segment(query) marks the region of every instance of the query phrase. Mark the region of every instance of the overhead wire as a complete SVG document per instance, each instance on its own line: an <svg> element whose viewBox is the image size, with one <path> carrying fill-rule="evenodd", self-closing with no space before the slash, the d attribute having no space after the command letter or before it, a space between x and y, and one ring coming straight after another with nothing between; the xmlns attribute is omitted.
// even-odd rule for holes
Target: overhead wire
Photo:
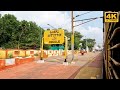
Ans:
<svg viewBox="0 0 120 90"><path fill-rule="evenodd" d="M76 16L77 17L90 13L94 11L90 11L79 15L76 15L74 18L74 20ZM82 20L77 20L75 21L74 22L80 21L84 21ZM64 26L67 24L68 24L67 22ZM72 20L68 21L69 22ZM91 17L91 19L92 19L92 18ZM68 20L69 20L69 19L68 18Z"/></svg>
<svg viewBox="0 0 120 90"><path fill-rule="evenodd" d="M91 12L92 12L94 11L91 11L84 13L80 15L77 15L73 18L80 16L87 14ZM69 20L71 20L66 22L71 22L71 21L72 20L68 19ZM67 24L69 23L66 23L64 26Z"/></svg>
<svg viewBox="0 0 120 90"><path fill-rule="evenodd" d="M87 14L92 12L94 11L91 11L78 15L75 16L74 19L77 17Z"/></svg>
<svg viewBox="0 0 120 90"><path fill-rule="evenodd" d="M85 19L73 21L74 22L82 21L87 20L100 18L104 18L102 17L95 17L93 18Z"/></svg>
<svg viewBox="0 0 120 90"><path fill-rule="evenodd" d="M102 17L95 17L97 18L90 19L87 21L80 24L73 26L76 27L89 22L95 20L99 18L104 18Z"/></svg>
<svg viewBox="0 0 120 90"><path fill-rule="evenodd" d="M75 27L86 23L94 20L100 18L104 18L102 17L97 17L93 18L85 19L73 21L74 22L76 22L88 20L88 21L82 23L74 26ZM90 13L94 11L90 11L79 15L77 15L73 18L75 19L75 17L77 17ZM63 26L66 26L64 25L69 24L67 23L71 21L69 18L68 20Z"/></svg>

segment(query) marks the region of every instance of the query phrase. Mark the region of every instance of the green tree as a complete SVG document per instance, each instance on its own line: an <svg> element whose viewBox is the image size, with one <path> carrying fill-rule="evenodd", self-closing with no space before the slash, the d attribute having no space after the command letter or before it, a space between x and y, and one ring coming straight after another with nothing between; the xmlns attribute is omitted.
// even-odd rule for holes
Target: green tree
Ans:
<svg viewBox="0 0 120 90"><path fill-rule="evenodd" d="M75 31L74 36L74 49L77 50L80 48L81 38L83 37L80 33L80 32Z"/></svg>
<svg viewBox="0 0 120 90"><path fill-rule="evenodd" d="M93 48L95 44L96 44L95 39L92 39L88 38L90 39L84 39L81 41L82 45L82 49L86 49L86 40L87 40L87 45L90 51L92 51Z"/></svg>
<svg viewBox="0 0 120 90"><path fill-rule="evenodd" d="M0 40L0 47L2 47L6 49L9 48L11 48L15 49L13 48L26 49L40 49L41 41L42 38L45 30L43 29L34 22L30 21L29 22L25 20L20 21L18 20L17 19L14 15L9 14L5 14L5 15L1 17L0 15L0 37L1 35ZM74 50L79 49L82 36L80 33L80 32L75 31L74 36L75 34L74 41L74 47L76 49ZM67 36L69 40L68 41L68 49L71 49L71 32L67 31L69 30L63 30L65 31L65 35ZM44 45L44 49L50 49L51 45ZM63 45L64 47L64 44L60 45L55 45L57 46L61 46Z"/></svg>
<svg viewBox="0 0 120 90"><path fill-rule="evenodd" d="M81 33L77 31L75 31L74 34L74 49L77 50L81 47L80 46L81 38L84 36L82 35L81 34ZM68 48L70 51L71 47L71 32L67 31L69 30L63 30L65 31L65 35L69 38L68 43Z"/></svg>
<svg viewBox="0 0 120 90"><path fill-rule="evenodd" d="M64 31L65 35L65 37L66 35L69 40L68 41L68 48L70 51L71 47L71 32L69 32L69 31L65 29ZM64 43L63 45L65 46Z"/></svg>
<svg viewBox="0 0 120 90"><path fill-rule="evenodd" d="M0 37L1 35L0 39L0 43L1 47L8 48L14 48L14 47L16 43L16 39L15 41L16 37L15 37L18 32L19 22L15 16L14 15L6 14L0 18Z"/></svg>
<svg viewBox="0 0 120 90"><path fill-rule="evenodd" d="M101 46L99 45L96 46L99 48L101 48Z"/></svg>
<svg viewBox="0 0 120 90"><path fill-rule="evenodd" d="M21 36L18 37L22 38L20 40L20 45L22 49L39 49L40 47L40 41L41 37L40 39L41 35L41 31L43 29L41 28L34 22L28 22L24 20L24 21L21 22L22 28L21 26L22 31L21 32Z"/></svg>
<svg viewBox="0 0 120 90"><path fill-rule="evenodd" d="M13 48L28 49L39 49L40 47L40 38L44 32L44 30L34 22L29 21L31 22L29 22L24 20L22 21L18 21L16 17L14 15L8 14L3 15L5 16L0 17L0 37L1 35L0 40L0 47L3 47L7 49L8 48ZM41 30L43 31L41 35Z"/></svg>

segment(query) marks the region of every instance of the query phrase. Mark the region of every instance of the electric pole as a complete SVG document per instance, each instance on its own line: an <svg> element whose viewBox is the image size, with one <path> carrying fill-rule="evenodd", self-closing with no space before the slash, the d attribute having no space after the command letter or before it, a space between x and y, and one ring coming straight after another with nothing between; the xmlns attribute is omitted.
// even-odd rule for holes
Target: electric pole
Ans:
<svg viewBox="0 0 120 90"><path fill-rule="evenodd" d="M85 35L86 41L86 52L87 50L87 39Z"/></svg>
<svg viewBox="0 0 120 90"><path fill-rule="evenodd" d="M41 28L40 31L40 51L42 47L42 30L44 30L40 27Z"/></svg>
<svg viewBox="0 0 120 90"><path fill-rule="evenodd" d="M74 32L73 19L74 19L73 15L73 11L71 11L71 26L72 32L71 39L71 43L72 55L72 62L74 59Z"/></svg>
<svg viewBox="0 0 120 90"><path fill-rule="evenodd" d="M87 41L87 39L85 35L86 41L86 50L88 53Z"/></svg>

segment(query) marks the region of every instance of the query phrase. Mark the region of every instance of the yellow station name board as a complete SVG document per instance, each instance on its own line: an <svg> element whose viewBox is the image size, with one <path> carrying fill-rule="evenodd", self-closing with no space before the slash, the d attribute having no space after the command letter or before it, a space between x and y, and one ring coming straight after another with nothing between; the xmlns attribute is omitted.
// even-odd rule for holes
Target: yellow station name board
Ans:
<svg viewBox="0 0 120 90"><path fill-rule="evenodd" d="M64 42L64 30L60 29L56 30L46 30L44 33L44 44L63 44Z"/></svg>

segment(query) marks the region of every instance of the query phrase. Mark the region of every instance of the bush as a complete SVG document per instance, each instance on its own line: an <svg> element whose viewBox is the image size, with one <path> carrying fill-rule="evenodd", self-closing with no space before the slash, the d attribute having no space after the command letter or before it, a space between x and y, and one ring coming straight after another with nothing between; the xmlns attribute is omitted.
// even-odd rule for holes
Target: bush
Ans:
<svg viewBox="0 0 120 90"><path fill-rule="evenodd" d="M34 56L38 56L37 52L35 55L34 53Z"/></svg>
<svg viewBox="0 0 120 90"><path fill-rule="evenodd" d="M8 55L9 58L13 58L13 54L11 53L9 54Z"/></svg>
<svg viewBox="0 0 120 90"><path fill-rule="evenodd" d="M26 57L29 57L31 55L26 55Z"/></svg>

